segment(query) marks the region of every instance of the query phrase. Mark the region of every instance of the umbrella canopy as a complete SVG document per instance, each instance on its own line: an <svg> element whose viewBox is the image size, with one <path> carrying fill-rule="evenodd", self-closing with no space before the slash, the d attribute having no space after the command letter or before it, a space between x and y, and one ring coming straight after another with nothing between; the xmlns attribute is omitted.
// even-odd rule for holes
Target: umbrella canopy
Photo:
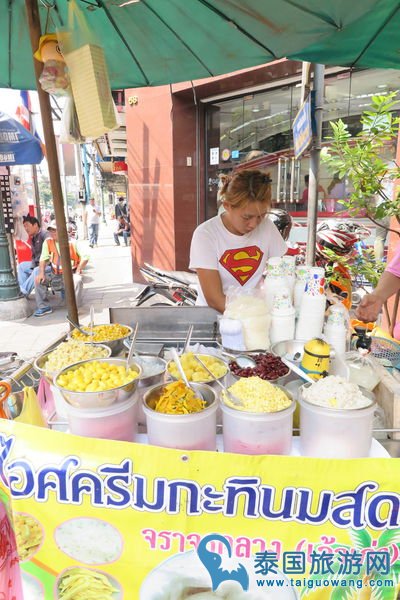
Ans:
<svg viewBox="0 0 400 600"><path fill-rule="evenodd" d="M367 67L400 67L400 4L398 0L352 0L351 4L346 0L252 0L86 0L79 3L85 13L88 25L104 48L113 89L163 84L212 76L265 63L283 57L335 65ZM24 0L0 0L0 13L3 17L0 26L0 86L18 89L35 89L35 82ZM68 0L43 0L40 4L42 27L44 32L49 8L49 30L67 24Z"/></svg>
<svg viewBox="0 0 400 600"><path fill-rule="evenodd" d="M43 160L43 155L40 141L23 127L19 122L0 111L0 166L39 164Z"/></svg>

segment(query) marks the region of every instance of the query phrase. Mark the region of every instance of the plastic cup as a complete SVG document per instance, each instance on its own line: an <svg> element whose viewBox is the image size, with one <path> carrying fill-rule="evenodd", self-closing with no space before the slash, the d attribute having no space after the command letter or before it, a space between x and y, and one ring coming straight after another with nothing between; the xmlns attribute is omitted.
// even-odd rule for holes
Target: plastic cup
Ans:
<svg viewBox="0 0 400 600"><path fill-rule="evenodd" d="M66 411L70 433L82 436L132 442L134 441L137 433L137 396L136 394L124 402L118 403L106 407L96 408L84 408L76 407L71 405L63 399L65 412Z"/></svg>
<svg viewBox="0 0 400 600"><path fill-rule="evenodd" d="M267 413L251 412L234 409L221 403L223 418L223 443L225 452L253 455L287 455L291 453L293 421L293 414L297 405L292 399L291 405L287 408L280 411ZM284 390L287 395L291 397L288 392Z"/></svg>
<svg viewBox="0 0 400 600"><path fill-rule="evenodd" d="M207 405L205 409L196 413L180 415L163 414L155 411L151 407L155 400L160 394L165 384L150 388L143 398L143 408L146 418L148 438L149 443L156 446L186 450L203 450L216 451L216 414L218 406L215 390L206 384L192 384L194 391L200 392Z"/></svg>
<svg viewBox="0 0 400 600"><path fill-rule="evenodd" d="M341 409L329 408L315 405L305 400L300 392L298 400L300 407L300 446L302 455L320 458L340 458L344 459L368 457L371 445L373 421L376 405L372 398L371 404L365 407L356 409ZM364 395L370 399L373 395L362 389Z"/></svg>

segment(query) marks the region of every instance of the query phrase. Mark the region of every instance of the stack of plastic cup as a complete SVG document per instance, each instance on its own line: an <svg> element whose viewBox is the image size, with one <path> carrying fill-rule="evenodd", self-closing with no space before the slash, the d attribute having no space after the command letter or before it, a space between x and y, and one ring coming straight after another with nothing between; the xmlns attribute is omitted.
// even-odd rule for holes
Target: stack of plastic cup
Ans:
<svg viewBox="0 0 400 600"><path fill-rule="evenodd" d="M343 305L339 304L337 305L333 305L330 309L327 321L324 330L324 335L325 339L335 351L337 356L343 357L347 349L347 336L348 334L346 325L345 312Z"/></svg>
<svg viewBox="0 0 400 600"><path fill-rule="evenodd" d="M311 267L309 273L304 293L301 302L300 310L296 330L296 339L303 339L307 340L320 337L322 333L326 304L326 298L324 290L325 280L325 272L323 268L315 267Z"/></svg>

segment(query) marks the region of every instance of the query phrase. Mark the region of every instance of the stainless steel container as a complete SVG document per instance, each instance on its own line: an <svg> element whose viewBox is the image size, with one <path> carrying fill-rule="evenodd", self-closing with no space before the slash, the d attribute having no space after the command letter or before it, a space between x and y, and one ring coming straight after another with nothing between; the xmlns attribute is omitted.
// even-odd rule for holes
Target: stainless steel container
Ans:
<svg viewBox="0 0 400 600"><path fill-rule="evenodd" d="M289 379L291 375L291 368L285 365L288 370L286 374L274 379L265 380L274 385L284 386ZM246 351L239 354L248 356L251 358L253 358L259 354L273 353L276 357L276 354L271 351ZM229 366L229 370L231 381L235 382L243 378L243 376L237 375L232 372L230 368L230 363ZM234 357L230 362L235 361Z"/></svg>
<svg viewBox="0 0 400 600"><path fill-rule="evenodd" d="M290 340L286 341L282 341L272 345L271 350L272 353L280 357L284 357L291 361L300 363L304 352L304 346L307 340Z"/></svg>
<svg viewBox="0 0 400 600"><path fill-rule="evenodd" d="M229 368L226 362L220 358L213 355L208 355L204 353L197 354L202 361L204 357L209 357L218 362L222 364L226 369L226 373L218 378L215 378L220 381L224 384L226 384L227 378L229 374ZM197 381L192 383L207 384L213 388L219 393L221 390L220 386L214 381L210 378L199 382ZM176 380L181 378L174 377L169 370L170 365L175 361L169 360L167 364L167 372L171 379ZM190 383L193 382L189 379Z"/></svg>
<svg viewBox="0 0 400 600"><path fill-rule="evenodd" d="M151 356L147 355L143 356L134 357L134 362L140 366L142 370L138 385L138 389L147 388L163 382L166 373L167 365L167 361L157 356ZM152 367L152 374L146 375L146 367Z"/></svg>
<svg viewBox="0 0 400 600"><path fill-rule="evenodd" d="M50 354L56 349L54 349L43 354L38 357L34 362L34 366L37 371L51 384L53 384L54 376L57 375L58 371L46 371L46 363ZM100 343L95 346L103 349L108 353L103 357L98 358L109 358L111 355L111 351L110 347ZM76 364L75 362L70 364Z"/></svg>
<svg viewBox="0 0 400 600"><path fill-rule="evenodd" d="M77 392L68 390L64 388L57 383L59 376L72 369L76 369L84 364L96 361L101 362L106 362L110 364L114 364L125 367L126 362L124 359L112 358L106 358L102 359L94 359L86 361L82 361L63 369L55 376L53 382L57 389L59 389L64 399L71 405L82 408L96 408L108 406L112 404L126 401L133 395L139 383L139 379L142 371L140 366L133 362L130 363L129 367L138 373L138 377L122 386L103 391L93 392Z"/></svg>
<svg viewBox="0 0 400 600"><path fill-rule="evenodd" d="M119 338L110 341L104 340L98 342L94 342L90 341L90 337L88 337L88 341L79 340L86 344L99 345L104 345L110 348L111 352L111 356L116 356L122 352L124 348L124 341L132 335L133 330L130 326L122 325L129 330L127 334ZM109 324L96 324L96 326L105 325L111 325ZM68 336L71 338L71 334Z"/></svg>

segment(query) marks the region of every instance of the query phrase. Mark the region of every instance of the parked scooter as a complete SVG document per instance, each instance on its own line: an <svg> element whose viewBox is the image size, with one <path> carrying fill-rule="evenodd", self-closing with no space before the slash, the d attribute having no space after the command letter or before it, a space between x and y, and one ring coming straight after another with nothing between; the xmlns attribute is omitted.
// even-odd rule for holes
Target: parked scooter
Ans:
<svg viewBox="0 0 400 600"><path fill-rule="evenodd" d="M150 305L154 306L161 305L188 306L194 306L197 298L197 288L198 283L197 276L188 272L172 271L165 271L157 268L147 263L139 270L148 283L135 298L136 306ZM160 302L155 296L160 296Z"/></svg>

